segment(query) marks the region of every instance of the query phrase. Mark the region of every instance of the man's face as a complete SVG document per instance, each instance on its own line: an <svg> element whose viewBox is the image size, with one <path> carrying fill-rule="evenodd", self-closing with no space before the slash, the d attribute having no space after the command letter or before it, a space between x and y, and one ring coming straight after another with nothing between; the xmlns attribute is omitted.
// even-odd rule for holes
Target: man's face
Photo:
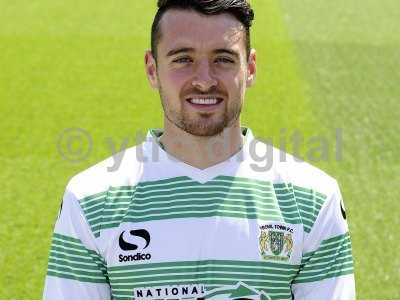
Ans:
<svg viewBox="0 0 400 300"><path fill-rule="evenodd" d="M214 16L206 16L192 11L172 9L166 12L160 23L161 37L157 49L157 66L149 51L146 55L147 72L152 86L159 89L166 120L183 130L193 135L200 136L213 136L219 134L226 128L238 123L246 88L251 85L255 72L255 51L251 53L249 61L247 62L245 42L245 32L241 23L228 13Z"/></svg>

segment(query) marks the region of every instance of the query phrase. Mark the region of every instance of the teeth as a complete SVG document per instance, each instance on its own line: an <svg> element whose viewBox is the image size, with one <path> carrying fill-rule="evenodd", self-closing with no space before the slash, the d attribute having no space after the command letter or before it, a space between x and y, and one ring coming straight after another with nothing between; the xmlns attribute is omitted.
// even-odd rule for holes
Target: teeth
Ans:
<svg viewBox="0 0 400 300"><path fill-rule="evenodd" d="M216 98L206 99L196 98L192 98L194 99L190 99L189 101L194 104L202 104L206 105L215 104L218 102Z"/></svg>

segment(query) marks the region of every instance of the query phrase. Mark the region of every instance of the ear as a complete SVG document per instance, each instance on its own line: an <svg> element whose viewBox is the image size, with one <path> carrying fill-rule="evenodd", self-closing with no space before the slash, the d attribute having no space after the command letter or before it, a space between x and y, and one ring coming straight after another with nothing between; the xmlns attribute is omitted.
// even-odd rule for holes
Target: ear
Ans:
<svg viewBox="0 0 400 300"><path fill-rule="evenodd" d="M145 53L145 58L144 56L146 74L148 78L150 84L153 89L158 89L159 87L157 72L157 67L156 62L150 50L147 50Z"/></svg>
<svg viewBox="0 0 400 300"><path fill-rule="evenodd" d="M251 49L248 62L247 69L247 74L246 85L247 87L251 87L254 84L256 75L256 51L255 49Z"/></svg>

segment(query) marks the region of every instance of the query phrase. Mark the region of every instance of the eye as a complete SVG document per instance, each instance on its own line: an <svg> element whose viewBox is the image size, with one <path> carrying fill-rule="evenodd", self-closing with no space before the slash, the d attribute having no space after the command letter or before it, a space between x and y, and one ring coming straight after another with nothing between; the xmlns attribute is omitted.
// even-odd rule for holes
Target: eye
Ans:
<svg viewBox="0 0 400 300"><path fill-rule="evenodd" d="M174 63L188 63L192 62L192 59L189 57L180 57L178 58L173 60Z"/></svg>
<svg viewBox="0 0 400 300"><path fill-rule="evenodd" d="M225 64L233 64L235 61L233 59L226 57L218 57L216 58L216 62L217 62Z"/></svg>

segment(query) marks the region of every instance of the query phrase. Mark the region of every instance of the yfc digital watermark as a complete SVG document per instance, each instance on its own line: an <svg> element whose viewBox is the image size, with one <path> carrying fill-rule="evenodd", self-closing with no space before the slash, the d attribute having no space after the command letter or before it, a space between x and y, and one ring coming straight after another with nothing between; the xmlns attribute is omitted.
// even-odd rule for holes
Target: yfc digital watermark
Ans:
<svg viewBox="0 0 400 300"><path fill-rule="evenodd" d="M250 167L255 171L267 171L272 168L274 162L286 162L288 158L288 149L295 161L300 162L307 161L311 162L330 161L343 161L343 132L342 128L337 128L330 134L330 138L323 135L306 136L298 129L290 131L285 128L281 128L278 138L256 138L243 142L246 147L246 153L250 159ZM161 151L168 154L168 149L161 147L160 140L152 135L147 135L141 131L137 131L132 136L117 140L111 137L107 137L100 141L102 146L110 153L112 164L107 168L110 173L118 170L130 145L135 145L136 160L140 162L159 162ZM177 136L168 139L168 145L176 145L189 151L194 151L208 161L213 161L213 158L222 157L225 153L230 159L234 159L239 162L245 160L243 149L238 149L237 153L231 156L233 138L225 131L217 138L204 139L199 152L199 144L194 144ZM93 150L93 138L87 130L75 127L63 130L57 138L57 149L62 158L72 163L76 163L88 159ZM164 155L162 156L173 161L179 160L173 155ZM144 152L145 144L150 145L151 151Z"/></svg>
<svg viewBox="0 0 400 300"><path fill-rule="evenodd" d="M93 141L91 136L87 130L81 128L75 127L65 129L58 135L57 144L58 153L66 160L70 162L75 163L80 162L87 159L90 155L93 149Z"/></svg>

